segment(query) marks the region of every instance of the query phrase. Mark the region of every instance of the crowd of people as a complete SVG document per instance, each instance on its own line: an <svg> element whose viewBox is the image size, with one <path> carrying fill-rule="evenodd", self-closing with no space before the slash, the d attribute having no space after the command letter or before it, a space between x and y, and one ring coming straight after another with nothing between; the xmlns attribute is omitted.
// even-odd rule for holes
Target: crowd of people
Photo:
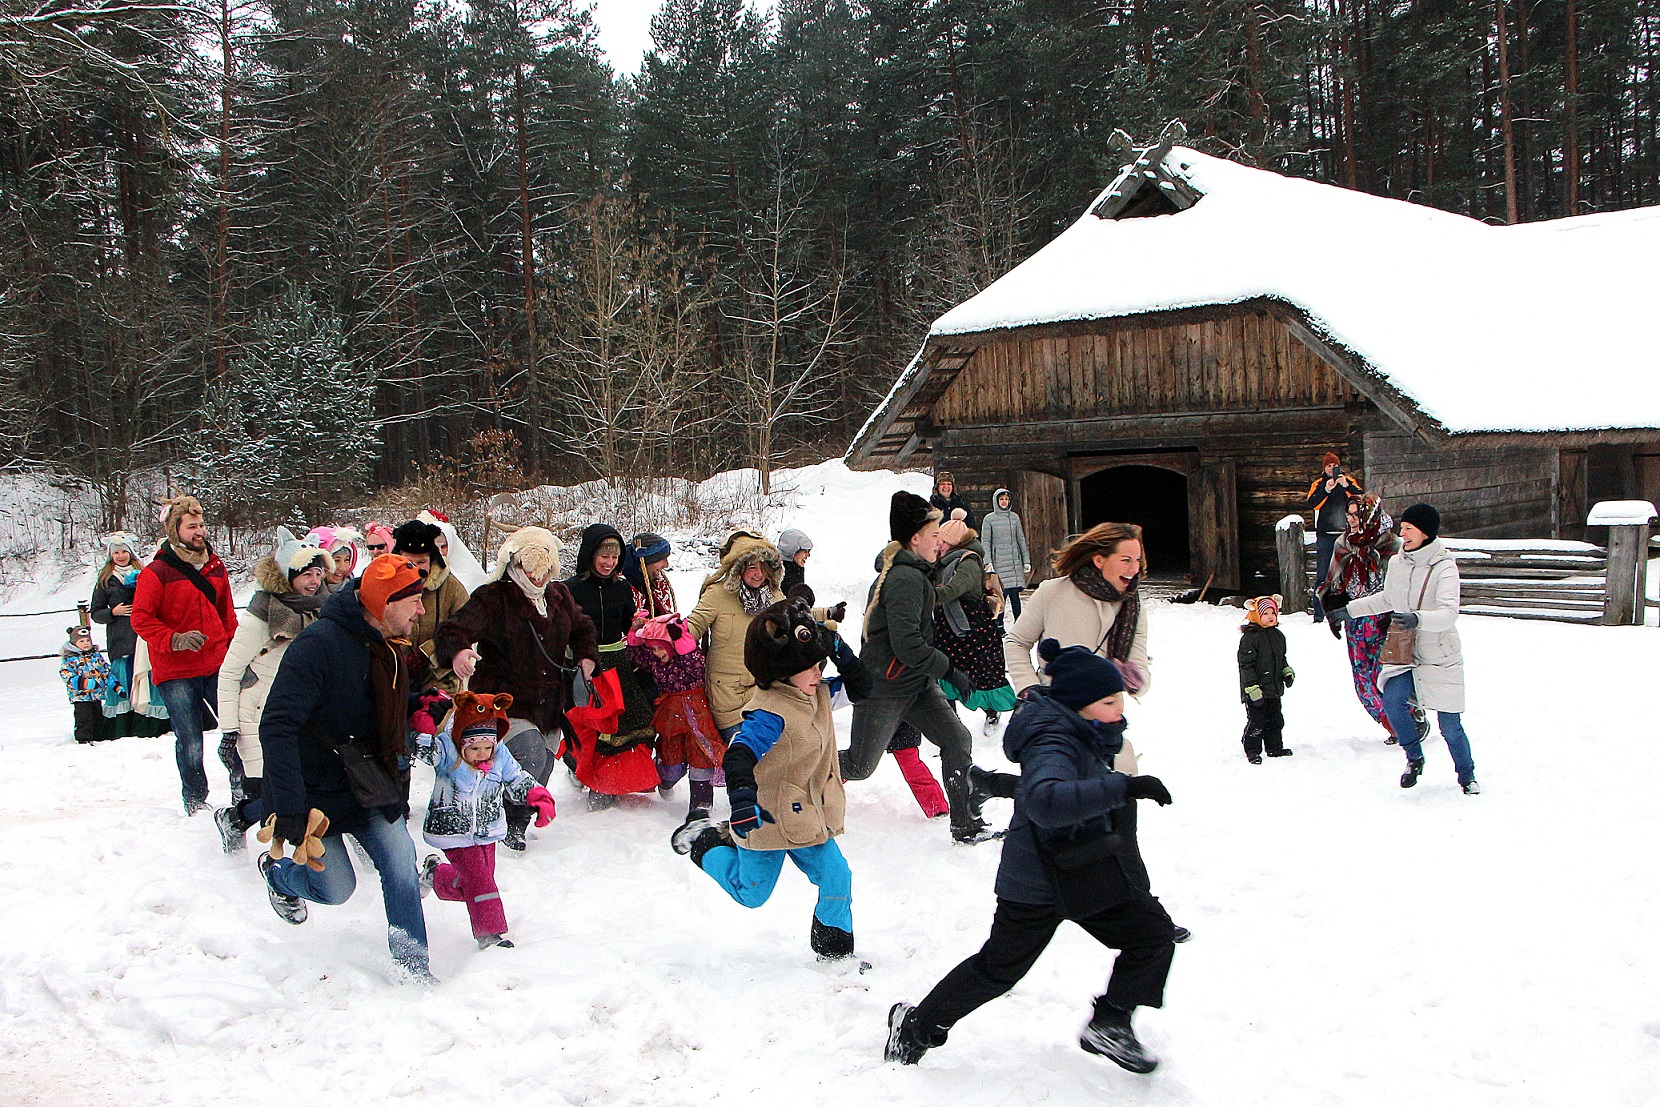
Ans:
<svg viewBox="0 0 1660 1107"><path fill-rule="evenodd" d="M453 529L429 512L396 525L324 526L282 541L253 565L255 593L239 613L199 501L177 495L163 508L161 541L147 565L134 535L113 535L91 608L109 632L109 659L74 627L62 663L82 741L115 719L130 733L166 710L187 815L208 808L203 735L216 728L232 794L213 814L225 853L244 851L249 830L266 846L257 863L273 910L289 924L352 896L357 876L343 839L351 836L379 877L392 958L411 979L431 980L423 897L464 903L479 948L513 946L495 870L496 848L527 850L530 825L546 826L557 814L548 781L562 762L592 811L637 792L670 798L686 780L686 816L669 843L743 907L765 904L789 859L818 889L807 944L822 959L855 957L851 870L835 839L847 829L846 783L867 779L890 752L926 816L948 818L951 838L966 845L1003 839L990 937L918 1003L894 1005L885 1056L905 1064L944 1044L954 1023L1017 984L1068 918L1120 955L1079 1044L1137 1073L1157 1065L1130 1025L1135 1007L1160 1005L1175 946L1191 937L1160 906L1140 850L1136 801L1172 802L1162 781L1139 773L1123 705L1152 688L1141 528L1104 522L1063 544L1028 597L1032 558L1008 489L997 490L980 526L947 472L930 498L895 492L860 626L844 628L846 602L821 607L805 576L814 544L804 531L733 530L685 614L668 576L669 541L596 523L582 531L570 573L561 575L562 540L544 527L519 527L501 543L486 581L471 592L449 569ZM1424 771L1425 707L1436 710L1465 793L1480 791L1459 716L1463 706L1456 565L1437 539L1440 518L1425 504L1407 509L1396 541L1386 512L1329 458L1309 496L1345 520L1318 581L1319 616L1346 637L1360 702L1407 754L1406 788ZM1279 624L1280 596L1249 599L1238 659L1247 758L1285 756L1280 701L1295 679ZM984 715L1018 773L982 770L957 704ZM421 835L437 851L421 859L409 828L412 761L430 764L434 778ZM1014 800L1008 827L991 828L982 807L993 796ZM851 744L838 749L833 711L851 705ZM917 755L923 738L937 748L943 783ZM725 787L728 817L716 818L716 789Z"/></svg>

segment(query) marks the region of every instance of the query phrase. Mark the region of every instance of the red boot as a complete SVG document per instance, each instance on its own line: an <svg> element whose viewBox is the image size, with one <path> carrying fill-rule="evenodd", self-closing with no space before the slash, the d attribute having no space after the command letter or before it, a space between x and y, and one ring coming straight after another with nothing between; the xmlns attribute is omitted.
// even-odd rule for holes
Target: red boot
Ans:
<svg viewBox="0 0 1660 1107"><path fill-rule="evenodd" d="M914 747L891 752L923 813L930 818L949 814L949 805L942 788L929 769L920 759L918 749Z"/></svg>

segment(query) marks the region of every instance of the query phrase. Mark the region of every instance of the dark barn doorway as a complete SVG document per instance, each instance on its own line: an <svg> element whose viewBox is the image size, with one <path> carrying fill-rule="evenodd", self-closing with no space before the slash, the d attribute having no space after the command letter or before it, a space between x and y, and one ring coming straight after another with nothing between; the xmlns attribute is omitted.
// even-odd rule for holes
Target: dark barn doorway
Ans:
<svg viewBox="0 0 1660 1107"><path fill-rule="evenodd" d="M1135 523L1143 528L1147 574L1164 576L1191 573L1188 490L1188 478L1179 472L1151 466L1127 465L1101 470L1079 481L1081 523L1084 530L1106 521Z"/></svg>

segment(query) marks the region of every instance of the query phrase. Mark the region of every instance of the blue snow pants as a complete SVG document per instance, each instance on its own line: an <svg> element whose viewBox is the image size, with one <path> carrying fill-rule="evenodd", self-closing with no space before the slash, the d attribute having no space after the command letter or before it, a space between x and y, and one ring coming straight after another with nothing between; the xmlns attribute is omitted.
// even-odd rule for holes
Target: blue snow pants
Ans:
<svg viewBox="0 0 1660 1107"><path fill-rule="evenodd" d="M702 869L738 903L751 908L759 907L771 897L787 856L817 887L819 892L813 915L824 925L852 932L851 895L851 870L833 838L817 846L784 850L757 850L720 846L711 849L702 859Z"/></svg>

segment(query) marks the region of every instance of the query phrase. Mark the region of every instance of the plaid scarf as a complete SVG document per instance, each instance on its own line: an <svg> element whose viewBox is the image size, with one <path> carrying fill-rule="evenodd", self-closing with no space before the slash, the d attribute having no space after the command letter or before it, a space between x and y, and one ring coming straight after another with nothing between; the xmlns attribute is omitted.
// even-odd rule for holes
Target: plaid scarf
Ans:
<svg viewBox="0 0 1660 1107"><path fill-rule="evenodd" d="M1083 563L1070 574L1071 581L1087 595L1100 602L1122 604L1117 615L1103 642L1096 647L1096 653L1101 652L1101 646L1106 646L1106 656L1121 661L1128 661L1140 612L1139 590L1140 576L1133 578L1128 588L1121 592L1109 582L1091 560Z"/></svg>

